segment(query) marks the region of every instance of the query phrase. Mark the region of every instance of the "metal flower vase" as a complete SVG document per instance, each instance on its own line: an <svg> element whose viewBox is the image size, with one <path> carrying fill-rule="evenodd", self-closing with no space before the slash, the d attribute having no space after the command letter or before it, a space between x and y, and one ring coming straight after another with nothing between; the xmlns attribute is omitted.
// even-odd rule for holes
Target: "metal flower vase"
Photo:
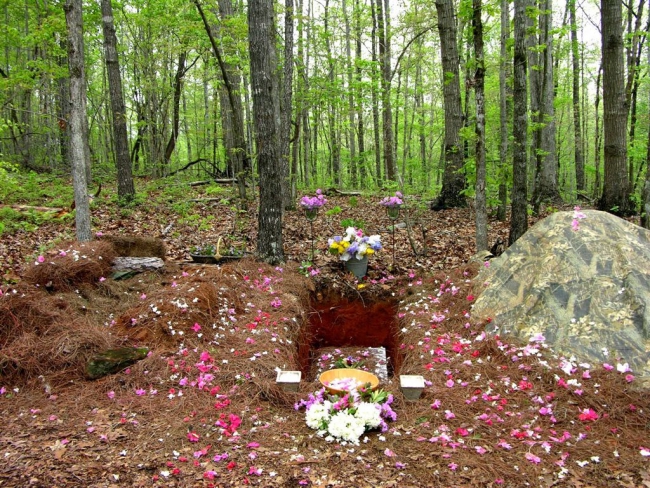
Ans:
<svg viewBox="0 0 650 488"><path fill-rule="evenodd" d="M368 262L368 257L364 256L362 259L358 259L355 257L350 258L349 260L345 261L345 268L349 271L353 273L357 279L361 279L365 276L367 272Z"/></svg>
<svg viewBox="0 0 650 488"><path fill-rule="evenodd" d="M399 218L401 207L398 205L394 206L387 206L386 209L387 214L390 219L395 220Z"/></svg>
<svg viewBox="0 0 650 488"><path fill-rule="evenodd" d="M306 208L305 211L305 215L308 221L313 222L311 221L315 220L318 214L318 208Z"/></svg>

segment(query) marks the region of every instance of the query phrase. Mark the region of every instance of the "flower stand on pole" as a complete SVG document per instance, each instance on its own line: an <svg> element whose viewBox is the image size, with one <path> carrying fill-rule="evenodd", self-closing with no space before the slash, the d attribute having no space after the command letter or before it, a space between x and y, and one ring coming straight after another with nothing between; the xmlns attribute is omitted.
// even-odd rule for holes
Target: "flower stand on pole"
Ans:
<svg viewBox="0 0 650 488"><path fill-rule="evenodd" d="M318 188L316 197L303 196L300 203L304 211L305 216L310 223L311 249L311 253L309 257L309 261L313 262L314 258L314 244L313 223L317 216L319 210L327 201L322 193Z"/></svg>
<svg viewBox="0 0 650 488"><path fill-rule="evenodd" d="M385 206L387 215L393 222L393 225L391 226L392 234L392 267L395 268L395 221L399 218L402 202L402 193L398 191L393 197L387 197L383 199L380 203L381 205Z"/></svg>

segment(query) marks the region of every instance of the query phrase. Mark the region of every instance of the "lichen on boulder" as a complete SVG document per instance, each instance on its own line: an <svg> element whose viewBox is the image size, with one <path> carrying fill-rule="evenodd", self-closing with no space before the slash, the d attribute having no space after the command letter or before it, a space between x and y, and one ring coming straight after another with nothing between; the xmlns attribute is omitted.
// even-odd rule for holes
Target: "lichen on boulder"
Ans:
<svg viewBox="0 0 650 488"><path fill-rule="evenodd" d="M86 367L86 374L89 379L95 379L112 374L116 373L125 368L146 357L148 352L148 348L142 348L122 347L124 348L113 349L105 351L96 355L89 360Z"/></svg>
<svg viewBox="0 0 650 488"><path fill-rule="evenodd" d="M507 335L513 335L526 342L535 334L543 334L547 342L557 353L595 362L627 362L643 383L650 382L650 231L607 213L593 210L581 212L584 218L572 226L576 216L573 212L558 212L537 223L500 257L491 261L489 266L476 277L476 284L484 287L473 308L473 316L479 319L492 319L487 331Z"/></svg>

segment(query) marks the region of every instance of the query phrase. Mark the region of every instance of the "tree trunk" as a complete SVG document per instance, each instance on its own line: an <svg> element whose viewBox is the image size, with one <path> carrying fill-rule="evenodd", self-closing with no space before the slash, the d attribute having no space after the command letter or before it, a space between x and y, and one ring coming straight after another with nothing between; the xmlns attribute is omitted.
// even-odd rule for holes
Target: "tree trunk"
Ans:
<svg viewBox="0 0 650 488"><path fill-rule="evenodd" d="M284 259L282 233L283 207L283 192L288 191L283 182L279 148L279 131L280 124L278 86L276 74L277 62L275 47L275 31L273 3L263 0L248 0L248 29L250 49L250 67L253 101L254 123L257 145L260 195L257 252L259 258L271 264L280 264Z"/></svg>
<svg viewBox="0 0 650 488"><path fill-rule="evenodd" d="M637 116L637 105L639 81L640 62L641 54L645 40L646 34L640 32L645 0L640 0L636 13L633 10L631 1L628 5L628 39L631 35L632 40L627 49L627 68L626 97L629 114L629 130L628 145L629 149L628 176L630 184L630 193L635 193L634 180L634 162ZM648 16L648 22L645 27L645 33L650 27L650 16ZM634 15L636 19L633 32L631 20Z"/></svg>
<svg viewBox="0 0 650 488"><path fill-rule="evenodd" d="M628 215L633 211L629 196L629 180L627 170L627 154L626 135L628 108L625 93L622 20L622 0L601 0L602 26L601 32L602 36L604 126L604 167L605 171L603 193L598 205L599 209L619 215Z"/></svg>
<svg viewBox="0 0 650 488"><path fill-rule="evenodd" d="M111 0L101 0L102 21L105 52L105 59L107 71L113 121L114 144L116 160L118 196L121 200L127 202L133 199L135 193L128 144L126 118L126 112L123 95L121 78L117 48L117 44Z"/></svg>
<svg viewBox="0 0 650 488"><path fill-rule="evenodd" d="M348 134L350 153L350 164L349 169L350 179L350 183L353 188L357 188L358 184L357 158L356 153L356 143L354 131L355 123L355 111L354 90L352 81L353 79L353 71L351 51L351 35L350 22L348 13L346 0L342 0L342 7L345 24L345 35L346 59L347 63L346 70L347 76L348 108Z"/></svg>
<svg viewBox="0 0 650 488"><path fill-rule="evenodd" d="M329 30L329 0L326 0L324 14L324 28L326 39L326 45L328 69L329 88L328 93L328 118L330 145L330 164L328 173L331 175L334 182L337 187L341 187L342 183L340 165L340 144L338 126L338 121L335 98L338 96L334 94L339 90L335 86L336 81L334 60L330 40L331 34Z"/></svg>
<svg viewBox="0 0 650 488"><path fill-rule="evenodd" d="M585 192L585 184L584 163L582 150L583 140L582 142L580 95L580 60L578 50L578 44L575 0L567 0L567 7L569 10L571 29L572 74L573 119L574 125L574 153L576 181L576 187L578 194Z"/></svg>
<svg viewBox="0 0 650 488"><path fill-rule="evenodd" d="M361 188L365 188L366 184L367 172L365 160L365 129L363 113L363 91L362 86L363 74L361 66L362 56L362 41L361 18L361 13L359 5L359 0L354 0L355 34L355 61L356 67L357 97L356 101L357 105L356 109L358 126L357 128L358 148L358 165Z"/></svg>
<svg viewBox="0 0 650 488"><path fill-rule="evenodd" d="M281 121L280 146L280 155L282 162L282 170L288 191L284 195L284 205L286 209L294 208L296 195L293 194L294 185L289 182L295 181L297 174L290 174L289 167L289 162L291 131L292 99L293 95L292 89L293 85L293 65L294 11L293 0L285 0L284 51Z"/></svg>
<svg viewBox="0 0 650 488"><path fill-rule="evenodd" d="M641 226L650 231L650 125L648 129L646 160L646 173L644 185L642 190L641 209ZM650 49L648 49L648 63L650 66ZM648 99L650 102L650 93Z"/></svg>
<svg viewBox="0 0 650 488"><path fill-rule="evenodd" d="M415 109L417 113L418 121L418 134L419 156L423 174L422 182L424 187L428 189L430 182L430 170L427 158L426 137L425 133L426 127L426 123L424 103L424 92L422 76L422 70L421 63L418 63L416 67L415 92ZM422 50L422 43L418 42L418 55L421 56Z"/></svg>
<svg viewBox="0 0 650 488"><path fill-rule="evenodd" d="M527 157L526 153L527 141L527 65L526 42L526 30L527 24L526 11L528 0L515 0L514 32L515 34L513 67L514 71L513 103L514 107L513 126L513 183L511 221L509 239L510 246L527 231Z"/></svg>
<svg viewBox="0 0 650 488"><path fill-rule="evenodd" d="M182 80L186 70L185 65L187 55L187 51L183 51L179 54L179 58L176 72L174 77L173 88L172 124L172 128L170 136L164 152L164 164L167 169L168 167L174 150L176 146L176 142L178 138L180 121L180 106L182 87Z"/></svg>
<svg viewBox="0 0 650 488"><path fill-rule="evenodd" d="M187 158L189 162L193 160L191 133L188 121L190 119L190 115L187 109L187 98L185 92L183 92L182 97L183 121L183 130L185 134L187 147Z"/></svg>
<svg viewBox="0 0 650 488"><path fill-rule="evenodd" d="M509 0L501 0L500 65L499 81L500 91L500 161L498 165L499 179L499 203L497 211L497 219L501 222L505 222L507 213L507 205L508 139L509 137L507 120L510 113L511 104L510 91L506 81L511 71L508 56L507 44L510 37L510 27L509 4Z"/></svg>
<svg viewBox="0 0 650 488"><path fill-rule="evenodd" d="M475 86L476 112L476 178L475 196L476 200L476 251L488 250L487 225L486 190L485 131L485 113L484 84L485 74L484 57L482 11L482 0L473 0L473 14L472 25L474 32L474 48L476 61Z"/></svg>
<svg viewBox="0 0 650 488"><path fill-rule="evenodd" d="M601 137L599 108L600 102L601 77L602 69L602 60L597 73L595 108L595 134L594 141L595 151L594 155L595 167L595 180L593 192L593 199L599 199L601 194L601 174L600 170L601 154Z"/></svg>
<svg viewBox="0 0 650 488"><path fill-rule="evenodd" d="M91 226L86 174L86 158L88 153L86 149L88 142L83 120L86 116L86 89L84 63L82 0L66 0L64 7L68 36L68 60L70 75L70 117L69 121L70 143L70 156L72 160L73 179L76 215L75 220L77 241L91 241Z"/></svg>
<svg viewBox="0 0 650 488"><path fill-rule="evenodd" d="M375 7L375 1L380 2L383 0L371 0L372 26L371 36L372 58L371 94L372 100L373 125L375 164L375 172L376 170L375 180L378 187L382 185L381 154L379 120L379 105L377 89L377 82L382 73L377 74L377 15Z"/></svg>
<svg viewBox="0 0 650 488"><path fill-rule="evenodd" d="M382 123L383 133L384 169L387 180L395 182L396 176L396 169L394 153L394 143L392 126L391 85L390 33L390 26L388 8L388 0L386 0L385 7L382 4L382 0L376 0L379 55L379 59L381 74Z"/></svg>
<svg viewBox="0 0 650 488"><path fill-rule="evenodd" d="M246 186L245 181L251 170L250 160L247 152L243 122L243 113L239 91L240 78L236 73L233 67L224 61L204 12L198 0L193 0L201 17L215 56L217 60L225 87L227 91L229 103L233 119L233 126L234 147L230 153L237 178L240 198L246 199ZM219 4L220 14L223 18L233 15L231 0L220 0Z"/></svg>
<svg viewBox="0 0 650 488"><path fill-rule="evenodd" d="M61 159L65 167L66 172L72 169L67 165L70 161L69 154L70 149L69 144L70 143L68 129L66 126L69 119L70 102L69 99L70 93L69 76L67 75L59 77L57 81L58 85L57 102L57 112L59 128L59 148ZM57 64L63 69L67 61L62 55L58 60ZM61 48L66 49L65 43L61 40Z"/></svg>
<svg viewBox="0 0 650 488"><path fill-rule="evenodd" d="M443 75L445 134L444 145L445 163L442 188L441 193L434 207L438 209L465 207L467 202L461 192L465 189L465 178L462 172L463 166L463 151L460 145L460 131L463 121L460 94L459 59L457 41L457 31L453 0L436 0L435 4L438 14L438 26L440 38Z"/></svg>
<svg viewBox="0 0 650 488"><path fill-rule="evenodd" d="M297 137L294 142L294 152L296 155L292 162L298 168L302 168L302 182L308 186L309 178L308 158L305 157L309 146L308 142L310 138L306 137L307 126L305 126L308 112L306 107L307 101L305 96L307 88L304 39L304 0L298 0L298 5L297 28L298 32L296 91L296 109Z"/></svg>
<svg viewBox="0 0 650 488"><path fill-rule="evenodd" d="M541 65L538 109L539 113L538 121L539 125L536 132L537 142L535 186L533 196L533 208L535 213L539 213L541 205L545 203L559 205L562 201L558 188L558 182L554 104L553 61L553 48L551 32L552 26L552 8L550 0L542 0L542 7L540 11L539 21L541 33L540 43L543 47L539 59Z"/></svg>
<svg viewBox="0 0 650 488"><path fill-rule="evenodd" d="M534 190L535 172L537 165L537 158L541 136L538 134L542 126L542 121L541 117L542 113L540 105L542 77L542 68L540 60L540 46L542 43L539 37L540 28L539 23L539 17L540 13L537 5L539 0L528 0L527 5L526 28L526 44L528 88L529 98L529 110L531 121L530 134L531 136L528 141L529 147L527 151L528 160L527 163L527 192Z"/></svg>

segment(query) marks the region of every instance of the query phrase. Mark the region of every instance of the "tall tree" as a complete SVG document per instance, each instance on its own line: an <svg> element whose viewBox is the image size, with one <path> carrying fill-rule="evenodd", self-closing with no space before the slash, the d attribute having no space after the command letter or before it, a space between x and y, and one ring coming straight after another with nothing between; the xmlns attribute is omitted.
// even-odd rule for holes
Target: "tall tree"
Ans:
<svg viewBox="0 0 650 488"><path fill-rule="evenodd" d="M552 6L550 0L541 0L539 14L541 52L539 58L540 68L539 79L540 83L538 93L539 98L538 107L537 128L535 135L537 140L535 145L537 149L535 156L536 166L535 183L533 195L533 208L536 214L543 203L559 204L562 200L558 188L555 118L554 109L553 45L552 30Z"/></svg>
<svg viewBox="0 0 650 488"><path fill-rule="evenodd" d="M391 83L391 61L390 38L390 21L389 4L388 0L376 0L377 12L377 21L379 56L381 75L382 122L383 134L384 164L386 178L391 181L394 181L396 177L396 169L393 131L392 126Z"/></svg>
<svg viewBox="0 0 650 488"><path fill-rule="evenodd" d="M230 154L237 179L240 198L246 199L246 178L251 169L250 160L246 148L243 119L243 111L241 107L241 99L238 86L239 78L234 72L234 68L222 58L221 52L213 35L210 25L198 0L193 0L201 17L215 56L217 60L227 94L229 109L226 113L231 113L234 144ZM232 15L232 0L222 0L219 4L220 12L222 16Z"/></svg>
<svg viewBox="0 0 650 488"><path fill-rule="evenodd" d="M312 170L310 164L310 146L309 123L309 113L307 99L308 83L305 41L305 32L308 28L305 21L304 0L299 0L299 12L297 24L298 33L297 72L298 72L297 79L298 87L296 99L297 99L297 132L302 131L302 161L303 181L305 185L309 185L312 174ZM298 149L301 141L297 140L294 144L294 148Z"/></svg>
<svg viewBox="0 0 650 488"><path fill-rule="evenodd" d="M337 102L337 98L334 94L339 90L335 86L337 82L337 78L335 72L334 53L332 52L331 41L332 34L330 31L330 9L329 0L326 0L324 8L324 25L325 35L326 53L328 68L328 89L329 97L328 110L329 136L331 164L328 168L329 173L332 177L335 184L338 186L342 186L341 163L341 153L340 136L338 128Z"/></svg>
<svg viewBox="0 0 650 488"><path fill-rule="evenodd" d="M626 103L629 113L629 135L627 143L629 148L628 153L629 157L628 172L628 176L630 184L630 193L634 192L634 158L636 139L637 113L637 106L639 82L640 64L641 54L646 37L646 33L650 28L650 16L648 16L648 22L645 27L645 31L641 33L641 28L644 6L646 0L639 0L638 9L634 11L632 1L628 5L628 30L627 39L631 38L631 42L626 42L627 58ZM634 28L632 25L632 18L635 17Z"/></svg>
<svg viewBox="0 0 650 488"><path fill-rule="evenodd" d="M601 155L601 137L602 133L600 125L600 112L599 108L600 104L600 100L602 72L602 60L597 72L595 103L594 101L595 109L595 126L594 149L595 183L594 181L593 195L594 199L599 199L601 194L601 173L600 169Z"/></svg>
<svg viewBox="0 0 650 488"><path fill-rule="evenodd" d="M526 41L526 26L527 22L526 11L528 4L528 0L515 0L514 27L514 43L513 72L514 76L513 91L513 179L511 220L509 238L509 245L513 243L526 232L528 226L527 217L527 153L526 155L528 122L527 115L527 64Z"/></svg>
<svg viewBox="0 0 650 488"><path fill-rule="evenodd" d="M183 78L186 72L186 66L187 50L182 50L179 55L178 63L173 83L172 121L171 124L171 133L165 148L163 159L165 168L168 168L171 158L175 148L179 133L180 117L180 104L183 85Z"/></svg>
<svg viewBox="0 0 650 488"><path fill-rule="evenodd" d="M507 162L508 154L508 143L509 137L507 120L511 110L511 93L510 86L506 83L511 71L511 64L508 58L509 51L507 47L510 36L510 25L509 0L501 0L500 57L499 84L500 116L500 150L499 148L500 161L498 166L499 172L499 187L498 191L499 199L499 204L497 212L497 219L503 223L506 219L507 195L507 184L508 166Z"/></svg>
<svg viewBox="0 0 650 488"><path fill-rule="evenodd" d="M284 260L282 233L283 207L283 194L286 190L283 180L279 150L279 131L280 125L278 84L276 75L277 63L275 44L275 31L273 3L265 0L248 0L248 27L250 51L250 66L253 101L254 124L256 137L257 159L259 175L260 199L258 221L258 231L257 254L263 260L271 264L278 264Z"/></svg>
<svg viewBox="0 0 650 488"><path fill-rule="evenodd" d="M88 149L88 140L84 120L86 116L86 88L84 62L82 0L66 0L64 6L68 38L67 49L68 53L70 77L70 117L68 126L70 133L70 156L72 160L72 167L75 203L75 220L77 241L91 241L91 235L90 214L86 172Z"/></svg>
<svg viewBox="0 0 650 488"><path fill-rule="evenodd" d="M464 160L462 147L460 145L460 132L463 122L461 106L459 70L459 60L457 40L457 26L453 0L436 0L435 4L438 15L438 27L440 38L443 75L444 114L445 126L444 150L445 164L441 193L434 205L434 209L441 209L467 206L462 192L465 188L465 178L462 172Z"/></svg>
<svg viewBox="0 0 650 488"><path fill-rule="evenodd" d="M382 177L381 155L379 115L379 107L377 83L382 72L377 73L378 60L377 45L378 16L375 7L375 1L380 2L383 0L371 0L372 24L371 36L372 70L371 95L372 99L373 128L375 163L375 181L377 186L381 185Z"/></svg>
<svg viewBox="0 0 650 488"><path fill-rule="evenodd" d="M361 17L361 12L359 4L359 0L354 0L354 4L355 34L355 55L356 77L356 88L357 104L356 109L358 125L356 133L358 140L358 163L359 173L362 189L367 184L366 179L367 171L365 161L365 130L363 104L363 95L362 82L363 78L362 61L362 40Z"/></svg>
<svg viewBox="0 0 650 488"><path fill-rule="evenodd" d="M601 25L603 72L603 100L604 112L603 117L604 139L604 180L603 193L598 205L599 209L619 215L627 215L632 211L632 207L629 196L630 188L627 170L627 152L626 135L628 108L626 97L624 75L625 69L624 62L622 16L622 0L601 0Z"/></svg>
<svg viewBox="0 0 650 488"><path fill-rule="evenodd" d="M352 84L353 74L353 70L351 52L351 29L346 0L342 0L342 7L345 25L346 60L347 62L346 72L348 101L348 136L350 152L350 164L349 168L350 180L352 186L357 188L358 182L358 178L356 154L356 143L354 131L355 125L355 107L353 83Z"/></svg>
<svg viewBox="0 0 650 488"><path fill-rule="evenodd" d="M297 175L290 175L289 167L291 122L292 117L293 79L293 66L294 58L293 54L294 22L294 9L293 0L285 0L284 48L284 58L282 92L282 99L280 143L280 155L282 159L282 170L286 184L287 191L284 195L284 202L285 208L293 208L296 195L294 183Z"/></svg>
<svg viewBox="0 0 650 488"><path fill-rule="evenodd" d="M650 126L649 124L648 129L646 157L646 175L642 191L641 208L641 226L650 230ZM648 49L648 63L650 66L650 46ZM648 100L650 103L650 92L649 94Z"/></svg>
<svg viewBox="0 0 650 488"><path fill-rule="evenodd" d="M122 200L127 202L133 199L135 192L132 174L131 159L130 161L127 133L127 117L123 95L119 61L117 50L117 39L115 30L111 0L101 0L102 19L105 55L113 121L113 142L115 149L117 176L118 197Z"/></svg>
<svg viewBox="0 0 650 488"><path fill-rule="evenodd" d="M576 9L576 0L567 0L567 7L569 11L571 30L572 75L573 118L574 126L574 159L576 179L576 188L579 193L585 191L585 183L584 164L582 148L583 144L582 138L581 117L580 90L580 59L578 51L579 44L577 34Z"/></svg>
<svg viewBox="0 0 650 488"><path fill-rule="evenodd" d="M246 190L245 181L251 174L250 148L247 144L244 128L245 117L241 97L242 86L246 96L246 83L242 83L242 77L239 68L227 59L223 59L219 64L222 69L222 78L223 82L219 92L223 124L228 127L229 138L226 143L226 156L233 173L238 178L239 192L240 196L245 197ZM233 4L232 0L218 0L218 7L221 24L230 23L237 13ZM224 70L227 75L229 88L224 79ZM224 33L228 37L233 37L232 33Z"/></svg>
<svg viewBox="0 0 650 488"><path fill-rule="evenodd" d="M476 138L476 180L475 187L476 209L476 251L488 250L487 225L486 190L486 168L485 129L485 100L484 95L485 73L483 32L482 11L482 0L473 0L473 13L472 24L474 36L474 47L476 62L476 70L474 78L475 84L476 118L476 124L475 128Z"/></svg>

